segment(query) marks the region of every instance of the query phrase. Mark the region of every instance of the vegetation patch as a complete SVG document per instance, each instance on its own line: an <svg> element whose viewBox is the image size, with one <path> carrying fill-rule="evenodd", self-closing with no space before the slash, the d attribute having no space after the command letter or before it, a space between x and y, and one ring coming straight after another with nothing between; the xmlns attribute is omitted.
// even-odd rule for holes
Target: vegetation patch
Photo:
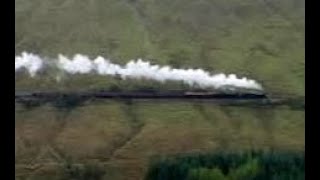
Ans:
<svg viewBox="0 0 320 180"><path fill-rule="evenodd" d="M304 166L305 162L304 154L296 152L278 152L272 151L268 152L258 151L249 151L251 152L233 153L228 153L224 152L212 154L192 154L180 156L161 158L153 162L150 167L145 180L160 180L164 179L169 180L244 180L242 179L251 180L260 180L281 179L300 180L304 179L305 170Z"/></svg>

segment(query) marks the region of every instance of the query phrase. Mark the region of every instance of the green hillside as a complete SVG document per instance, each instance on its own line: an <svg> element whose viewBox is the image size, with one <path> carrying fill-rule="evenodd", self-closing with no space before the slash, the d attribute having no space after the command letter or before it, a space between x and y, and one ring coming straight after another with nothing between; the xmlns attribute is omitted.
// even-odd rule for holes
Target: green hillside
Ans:
<svg viewBox="0 0 320 180"><path fill-rule="evenodd" d="M285 94L304 95L304 69L305 65L304 56L304 2L289 0L279 2L275 1L254 1L250 0L240 1L234 0L226 1L218 0L196 1L187 0L163 1L129 1L107 0L103 1L95 0L81 2L69 0L56 1L42 0L34 0L22 1L16 0L16 32L15 42L17 54L23 51L27 51L54 58L60 53L71 56L77 53L87 54L93 58L99 55L112 59L113 62L123 64L131 59L142 58L149 59L153 63L182 67L203 68L212 72L234 73L258 80L269 92ZM54 75L48 75L34 80L26 79L20 76L16 77L16 88L24 89L31 88L75 88L73 89L92 87L107 88L113 84L127 84L113 78L97 77L75 77L71 79L65 78L64 82L57 86Z"/></svg>
<svg viewBox="0 0 320 180"><path fill-rule="evenodd" d="M213 73L233 73L255 79L264 86L266 92L272 95L304 96L305 88L304 7L304 0L227 0L170 0L90 0L86 1L68 0L15 0L15 47L16 55L26 51L53 58L60 54L71 56L77 53L88 55L93 58L99 55L112 59L115 63L124 64L131 59L141 58L148 59L153 63L181 68L203 68ZM87 103L69 110L57 109L49 105L32 108L26 108L16 103L15 120L15 148L16 179L64 179L72 171L80 172L82 168L65 171L69 162L76 167L92 163L104 171L102 175L94 179L136 180L144 178L151 158L155 156L195 152L203 153L223 150L228 151L259 149L291 150L304 152L305 114L304 109L294 110L286 106L274 108L226 107L203 103L154 101L136 102L103 101ZM56 72L48 72L33 79L29 78L22 73L16 74L15 82L16 90L66 90L103 89L136 89L148 87L160 89L187 88L179 83L160 84L152 81L123 81L116 78L92 75L70 76L61 73L62 81L57 83L55 79ZM88 170L83 174L95 172L96 167Z"/></svg>

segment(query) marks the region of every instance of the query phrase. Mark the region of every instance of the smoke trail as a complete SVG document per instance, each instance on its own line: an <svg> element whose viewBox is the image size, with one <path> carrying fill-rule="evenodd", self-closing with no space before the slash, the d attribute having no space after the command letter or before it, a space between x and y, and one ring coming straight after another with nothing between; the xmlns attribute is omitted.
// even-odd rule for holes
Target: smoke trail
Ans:
<svg viewBox="0 0 320 180"><path fill-rule="evenodd" d="M15 59L15 70L16 72L20 70L21 69L26 69L32 77L34 77L38 71L42 69L43 67L43 60L38 56L33 54L29 54L24 52L21 56L16 56Z"/></svg>
<svg viewBox="0 0 320 180"><path fill-rule="evenodd" d="M260 84L253 80L245 78L237 78L237 76L233 74L228 75L222 74L217 74L213 75L208 72L201 69L176 69L169 66L165 66L153 65L146 61L140 59L136 60L132 60L123 66L111 63L111 61L102 57L98 57L93 60L89 59L87 56L78 54L70 59L60 54L57 59L53 60L54 63L50 64L44 59L37 55L26 53L25 52L21 55L15 57L15 73L23 69L27 70L31 77L33 77L41 70L51 66L67 73L72 74L84 74L95 73L99 75L113 76L118 75L123 79L149 79L161 82L169 81L180 81L191 86L198 86L202 88L217 88L215 89L223 88L228 86L242 88L263 90Z"/></svg>

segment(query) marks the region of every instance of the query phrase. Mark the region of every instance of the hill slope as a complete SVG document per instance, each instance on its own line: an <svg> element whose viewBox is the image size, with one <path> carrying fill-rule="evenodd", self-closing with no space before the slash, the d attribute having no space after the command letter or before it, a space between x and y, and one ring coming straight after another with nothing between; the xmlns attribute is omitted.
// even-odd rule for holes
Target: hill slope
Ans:
<svg viewBox="0 0 320 180"><path fill-rule="evenodd" d="M258 80L265 88L268 93L281 95L304 96L304 57L304 1L300 0L241 0L203 0L199 1L185 0L91 0L87 1L65 0L15 0L16 28L15 46L16 54L26 51L54 58L59 52L70 56L76 53L86 54L92 57L99 55L111 58L114 62L122 64L133 58L146 58L155 63L177 67L199 67L214 72L234 73ZM63 176L60 167L70 161L78 165L94 162L102 165L106 172L104 179L142 179L145 174L150 158L157 155L193 152L209 152L220 150L270 149L304 151L305 114L303 110L293 110L286 106L274 108L223 107L210 104L183 102L128 102L106 101L99 103L88 102L84 105L70 109L56 109L49 105L32 108L26 108L16 103L15 119L16 149L16 179L59 179ZM66 75L60 83L56 83L54 75L50 73L31 80L22 74L16 74L16 90L93 89L118 87L129 89L149 87L166 89L183 86L174 84L163 85L147 81L122 81L114 78L91 75L70 77Z"/></svg>
<svg viewBox="0 0 320 180"><path fill-rule="evenodd" d="M16 36L15 41L17 54L23 51L27 51L54 58L61 53L71 56L79 52L93 57L100 55L110 58L116 63L124 64L131 59L140 58L150 59L152 63L182 67L203 68L212 72L234 73L256 79L270 92L281 94L304 95L304 1L298 0L275 1L269 0L254 1L250 0L240 1L207 0L201 1L182 0L168 1L124 1L108 0L104 1L94 0L83 2L68 0L57 1L41 0L16 1ZM63 83L57 85L54 77L50 75L33 80L18 76L16 80L16 88L75 88L105 88L115 84L125 88L129 83L123 83L111 78L97 77L93 76L66 78Z"/></svg>

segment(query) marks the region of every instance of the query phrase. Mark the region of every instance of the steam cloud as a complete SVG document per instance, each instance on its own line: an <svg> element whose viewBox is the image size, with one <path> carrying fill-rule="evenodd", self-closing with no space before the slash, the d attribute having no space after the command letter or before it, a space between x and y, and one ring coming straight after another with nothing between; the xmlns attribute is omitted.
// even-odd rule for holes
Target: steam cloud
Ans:
<svg viewBox="0 0 320 180"><path fill-rule="evenodd" d="M222 74L211 74L208 72L201 69L177 69L166 66L152 65L150 62L139 59L130 61L125 65L123 66L111 63L111 61L100 56L93 60L89 59L87 56L78 54L71 59L59 54L58 58L51 61L45 59L37 55L24 52L21 55L15 56L15 73L25 69L29 74L32 77L36 76L38 72L51 66L67 73L76 75L77 74L84 74L95 73L99 75L112 76L118 75L123 79L149 79L161 82L169 81L180 81L191 86L197 86L203 88L215 88L217 89L230 86L232 87L252 89L263 90L260 84L253 80L245 78L237 78L237 76L233 74L228 75Z"/></svg>

